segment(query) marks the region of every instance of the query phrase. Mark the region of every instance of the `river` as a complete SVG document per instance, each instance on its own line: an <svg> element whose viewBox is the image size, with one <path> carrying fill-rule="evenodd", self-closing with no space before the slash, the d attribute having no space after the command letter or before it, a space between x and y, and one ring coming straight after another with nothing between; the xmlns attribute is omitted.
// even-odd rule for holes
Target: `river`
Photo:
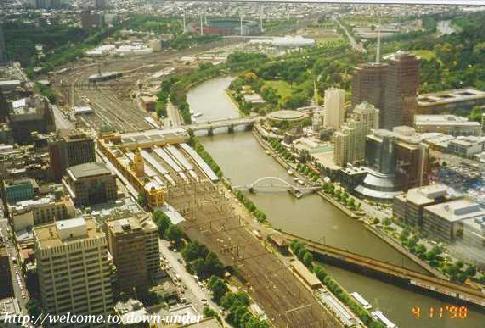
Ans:
<svg viewBox="0 0 485 328"><path fill-rule="evenodd" d="M260 193L248 195L256 205L266 213L273 227L310 239L322 242L381 260L404 266L417 271L423 271L417 265L365 229L361 223L349 217L316 195L306 196L298 200L284 192L278 193ZM358 291L375 307L381 310L401 328L408 327L445 328L451 327L464 328L480 327L479 322L485 323L485 314L471 311L466 319L451 319L445 315L440 319L438 314L429 319L429 310L432 306L438 312L440 306L448 305L438 299L404 289L378 280L330 266L326 266L336 280L350 292ZM287 180L291 179L285 170L271 157L266 154L249 131L232 134L221 134L202 138L202 142L207 150L219 164L225 176L235 185L246 185L261 177L280 177ZM192 111L203 113L203 118L210 120L239 116L237 109L224 92L230 82L230 78L218 78L200 85L189 92L188 99ZM412 307L421 307L421 317L416 320L411 311Z"/></svg>

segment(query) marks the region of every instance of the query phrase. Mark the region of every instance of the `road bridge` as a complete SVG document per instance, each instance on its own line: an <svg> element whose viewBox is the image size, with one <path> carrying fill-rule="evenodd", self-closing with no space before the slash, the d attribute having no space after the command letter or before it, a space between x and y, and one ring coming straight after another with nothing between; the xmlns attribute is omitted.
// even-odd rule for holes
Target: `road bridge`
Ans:
<svg viewBox="0 0 485 328"><path fill-rule="evenodd" d="M289 242L292 240L299 240L305 244L307 249L314 253L317 258L321 258L324 261L341 267L375 276L406 287L425 291L438 296L442 296L480 307L485 307L485 292L473 286L465 284L461 284L415 272L406 268L397 266L390 263L380 261L331 246L312 241L286 233L282 233L282 237Z"/></svg>
<svg viewBox="0 0 485 328"><path fill-rule="evenodd" d="M267 192L275 192L286 191L292 194L298 198L303 196L317 191L321 189L321 186L301 186L293 184L279 177L274 177L269 176L265 177L260 177L250 184L238 186L234 186L233 189L238 190L246 190L254 194L256 191Z"/></svg>
<svg viewBox="0 0 485 328"><path fill-rule="evenodd" d="M191 124L183 126L188 130L195 131L207 130L209 135L213 134L215 129L227 128L229 133L232 133L236 127L243 126L248 127L252 127L256 122L260 120L260 116L256 116L252 117L234 118L216 120Z"/></svg>

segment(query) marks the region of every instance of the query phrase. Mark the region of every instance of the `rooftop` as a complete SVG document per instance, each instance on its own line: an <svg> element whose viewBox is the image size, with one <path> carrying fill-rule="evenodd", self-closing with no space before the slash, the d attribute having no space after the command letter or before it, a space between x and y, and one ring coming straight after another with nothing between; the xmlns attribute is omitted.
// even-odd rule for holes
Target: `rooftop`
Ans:
<svg viewBox="0 0 485 328"><path fill-rule="evenodd" d="M77 179L97 176L111 174L111 172L106 165L106 164L98 162L88 162L90 163L85 163L70 167L66 170L70 176L71 174L74 179Z"/></svg>
<svg viewBox="0 0 485 328"><path fill-rule="evenodd" d="M447 192L447 186L443 184L433 184L427 186L416 188L410 189L407 191L406 198L408 201L418 205L423 205L432 203L437 197L441 197L446 196Z"/></svg>
<svg viewBox="0 0 485 328"><path fill-rule="evenodd" d="M48 249L53 247L60 246L85 239L95 239L104 237L104 233L97 231L95 219L85 219L81 217L79 218L75 218L39 226L34 228L34 235L40 249Z"/></svg>
<svg viewBox="0 0 485 328"><path fill-rule="evenodd" d="M107 222L107 226L110 231L114 234L121 234L128 233L132 231L143 229L156 229L156 226L149 214L142 217L138 216L134 216L130 217Z"/></svg>
<svg viewBox="0 0 485 328"><path fill-rule="evenodd" d="M438 104L444 104L477 99L485 99L485 92L476 89L468 88L466 89L455 89L442 91L434 93L426 94L418 96L418 104L420 107L431 106Z"/></svg>
<svg viewBox="0 0 485 328"><path fill-rule="evenodd" d="M435 124L444 125L459 125L476 126L480 126L480 122L469 121L468 118L452 115L414 115L415 125L437 125Z"/></svg>
<svg viewBox="0 0 485 328"><path fill-rule="evenodd" d="M428 206L424 209L439 216L450 222L457 222L465 219L485 216L485 212L481 209L479 204L466 200L457 200L443 203L436 205Z"/></svg>
<svg viewBox="0 0 485 328"><path fill-rule="evenodd" d="M279 111L271 112L267 115L269 118L281 120L295 120L302 119L305 115L302 113L297 111L287 110L281 110Z"/></svg>

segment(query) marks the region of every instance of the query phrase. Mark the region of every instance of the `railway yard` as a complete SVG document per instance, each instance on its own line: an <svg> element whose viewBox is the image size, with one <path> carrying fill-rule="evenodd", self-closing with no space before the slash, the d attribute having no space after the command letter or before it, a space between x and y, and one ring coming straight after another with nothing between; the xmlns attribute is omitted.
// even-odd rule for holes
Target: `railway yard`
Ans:
<svg viewBox="0 0 485 328"><path fill-rule="evenodd" d="M113 142L109 139L102 140L102 150L127 181L132 181L135 174L143 181L145 191L163 188L166 202L180 213L183 218L181 226L190 239L199 241L216 253L225 266L234 268L234 273L243 289L247 290L271 321L278 327L341 327L340 323L316 300L309 289L293 275L285 263L267 249L265 244L251 233L254 218L228 195L224 187L217 182L218 178L197 153L185 143L187 136L177 132L182 129L169 130L165 129L121 134L119 140ZM143 159L143 173L141 174L132 165L136 160L136 156Z"/></svg>
<svg viewBox="0 0 485 328"><path fill-rule="evenodd" d="M138 131L155 127L144 119L152 115L141 108L137 103L135 96L139 91L155 93L164 76L155 77L162 70L171 68L176 72L182 72L192 68L197 62L187 62L181 58L203 54L209 51L224 52L238 46L234 41L224 39L224 41L195 47L191 49L176 51L167 50L150 54L135 56L88 58L60 69L49 78L60 100L60 109L64 115L80 127L92 128L98 131L108 127L121 133ZM89 82L89 77L100 73L104 74L110 72L120 72L123 76L94 84ZM92 107L92 113L81 114L74 117L73 106L88 106Z"/></svg>
<svg viewBox="0 0 485 328"><path fill-rule="evenodd" d="M60 112L77 126L99 131L109 127L119 133L119 142L98 141L98 146L102 145L102 152L125 184L132 184L133 180L138 180L138 187L127 186L133 193L158 189L164 190L166 202L180 213L183 218L182 227L190 239L198 240L218 255L225 266L233 267L240 286L249 293L276 327L342 327L341 323L320 304L303 282L297 279L284 262L266 248L262 241L256 238L249 227L254 223L254 218L232 198L227 196L227 191L217 182L218 178L201 158L185 143L188 137L181 128L159 130L145 120L152 115L141 108L133 95L141 89L155 91L160 79L152 79L157 72L171 67L178 71L186 70L191 65L180 61L181 56L193 54L193 50L184 53L173 53L167 52L136 57L107 58L72 66L52 76L52 85L61 98ZM121 72L122 76L114 80L92 84L88 83L89 76L102 72ZM143 176L138 179L131 172L135 157L143 159ZM92 113L73 116L73 106L91 106Z"/></svg>
<svg viewBox="0 0 485 328"><path fill-rule="evenodd" d="M224 193L211 184L202 182L169 189L167 201L180 211L186 219L182 224L183 229L188 235L190 239L197 240L216 253L225 265L233 267L242 281L243 286L263 309L270 320L277 327L337 327L341 326L315 299L310 291L300 282L296 278L282 262L274 255L250 232L248 222L251 218L237 213L233 203L225 197Z"/></svg>

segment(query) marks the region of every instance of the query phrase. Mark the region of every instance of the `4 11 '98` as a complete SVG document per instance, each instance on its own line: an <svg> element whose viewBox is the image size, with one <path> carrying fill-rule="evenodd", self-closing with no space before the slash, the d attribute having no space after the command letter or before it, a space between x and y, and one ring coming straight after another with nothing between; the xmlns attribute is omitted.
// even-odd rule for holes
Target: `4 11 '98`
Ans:
<svg viewBox="0 0 485 328"><path fill-rule="evenodd" d="M417 319L424 318L442 318L459 319L463 319L467 318L468 314L468 309L466 306L444 305L445 306L433 307L422 308L419 306L413 306L411 310L412 315Z"/></svg>

